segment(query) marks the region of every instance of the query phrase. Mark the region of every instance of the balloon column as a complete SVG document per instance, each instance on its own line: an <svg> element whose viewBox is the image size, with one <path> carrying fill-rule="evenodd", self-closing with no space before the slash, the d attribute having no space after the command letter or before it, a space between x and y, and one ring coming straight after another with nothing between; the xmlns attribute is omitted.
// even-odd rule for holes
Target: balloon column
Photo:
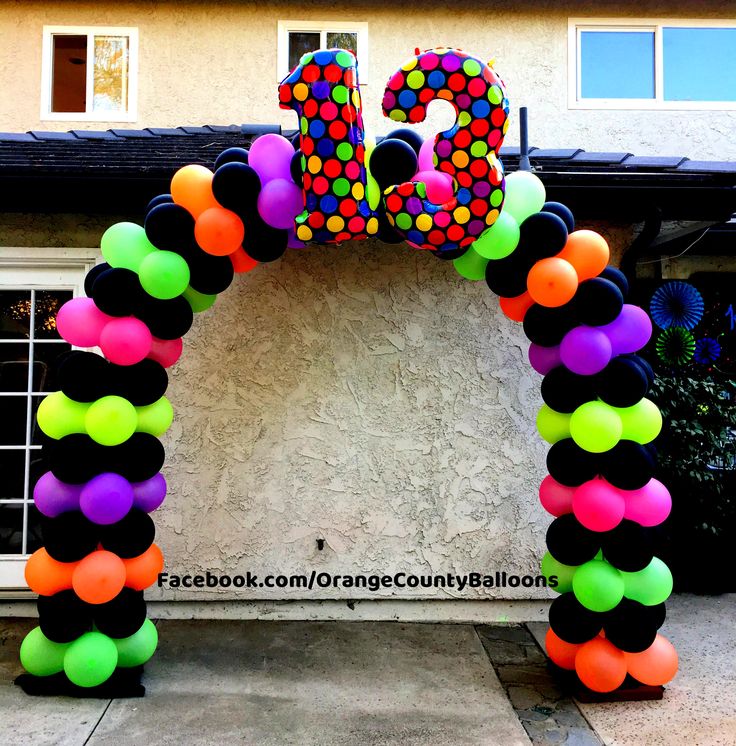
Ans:
<svg viewBox="0 0 736 746"><path fill-rule="evenodd" d="M69 300L57 314L58 333L76 348L99 348L102 355L75 349L59 362L57 390L37 410L48 470L35 485L34 500L45 518L43 547L28 559L26 582L38 595L39 624L21 644L21 663L34 678L64 676L75 686L94 691L120 669L141 667L157 648L156 629L147 618L143 590L154 583L164 564L149 514L161 505L166 494L161 437L172 423L173 411L166 397L167 369L178 361L195 314L209 309L235 276L311 243L335 243L374 236L391 243L403 242L453 264L458 273L469 280L485 280L509 318L524 324L532 366L544 376L538 430L549 443L548 472L540 488L541 503L556 519L549 528L543 572L559 578L547 644L553 662L576 671L584 684L597 692L616 689L628 673L642 683L662 684L674 676L677 658L671 645L657 633L673 581L665 565L651 553L651 528L665 520L671 506L667 489L653 478L654 454L650 444L661 428L660 412L646 397L653 372L636 354L648 341L652 326L643 310L625 303L628 283L620 272L608 265L608 245L596 232L575 229L573 216L564 205L546 201L543 183L529 172L504 173L498 155L509 121L504 85L490 65L457 49L439 48L415 54L390 77L383 99L384 115L403 125L422 121L431 100L446 99L457 111L455 125L425 142L408 126L393 131L377 145L363 127L356 59L346 50L328 49L306 54L279 87L280 106L297 111L300 127L294 142L273 133L257 138L249 149L231 148L218 155L212 171L202 165L187 165L173 175L169 192L150 201L143 224L117 223L100 240L104 262L88 272L84 296Z"/></svg>

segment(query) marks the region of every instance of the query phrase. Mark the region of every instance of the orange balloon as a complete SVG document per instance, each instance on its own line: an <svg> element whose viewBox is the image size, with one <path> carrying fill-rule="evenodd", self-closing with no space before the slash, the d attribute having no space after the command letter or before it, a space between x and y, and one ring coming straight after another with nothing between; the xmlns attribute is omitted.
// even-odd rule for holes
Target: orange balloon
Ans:
<svg viewBox="0 0 736 746"><path fill-rule="evenodd" d="M174 175L171 181L170 192L175 203L184 207L196 218L207 209L219 206L212 192L212 186L213 172L201 165L192 164L180 168Z"/></svg>
<svg viewBox="0 0 736 746"><path fill-rule="evenodd" d="M591 690L602 693L613 691L623 683L627 673L626 655L609 641L601 637L597 637L587 642L582 644L575 659L575 669L582 683Z"/></svg>
<svg viewBox="0 0 736 746"><path fill-rule="evenodd" d="M97 550L92 552L79 562L72 576L72 585L77 596L84 601L91 604L101 604L111 600L120 593L125 583L125 567L120 557L110 551L102 550Z"/></svg>
<svg viewBox="0 0 736 746"><path fill-rule="evenodd" d="M200 214L195 223L195 237L199 245L205 252L217 256L229 255L238 250L241 246L244 236L244 227L241 218L233 212L221 207L211 207Z"/></svg>
<svg viewBox="0 0 736 746"><path fill-rule="evenodd" d="M527 286L529 294L534 301L546 307L559 307L570 301L574 296L578 286L578 276L575 269L570 262L558 257L549 257L537 261L530 270L527 277Z"/></svg>
<svg viewBox="0 0 736 746"><path fill-rule="evenodd" d="M72 576L79 562L64 563L57 561L50 556L43 546L32 554L27 561L25 568L25 580L32 591L40 595L52 595L72 587Z"/></svg>
<svg viewBox="0 0 736 746"><path fill-rule="evenodd" d="M573 644L564 641L555 634L550 627L546 633L545 646L550 659L557 665L564 669L571 670L575 670L575 661L577 653L581 646L580 644Z"/></svg>
<svg viewBox="0 0 736 746"><path fill-rule="evenodd" d="M518 296L510 298L500 297L500 306L503 313L510 319L517 322L522 322L529 308L534 305L534 301L527 291Z"/></svg>
<svg viewBox="0 0 736 746"><path fill-rule="evenodd" d="M157 580L159 573L163 570L164 562L163 554L158 546L154 543L142 554L134 558L122 560L124 562L126 571L126 578L125 585L136 590L143 590L153 584Z"/></svg>
<svg viewBox="0 0 736 746"><path fill-rule="evenodd" d="M250 271L260 264L248 255L241 246L237 250L229 255L235 271L237 273L245 273Z"/></svg>
<svg viewBox="0 0 736 746"><path fill-rule="evenodd" d="M664 685L673 679L678 669L678 656L674 647L664 636L657 634L655 640L649 648L639 653L625 653L626 660L629 674L638 681L644 684L654 686Z"/></svg>
<svg viewBox="0 0 736 746"><path fill-rule="evenodd" d="M600 274L607 265L610 258L610 251L606 240L597 232L589 230L578 230L569 234L565 247L556 257L567 260L574 268L580 281L595 277Z"/></svg>

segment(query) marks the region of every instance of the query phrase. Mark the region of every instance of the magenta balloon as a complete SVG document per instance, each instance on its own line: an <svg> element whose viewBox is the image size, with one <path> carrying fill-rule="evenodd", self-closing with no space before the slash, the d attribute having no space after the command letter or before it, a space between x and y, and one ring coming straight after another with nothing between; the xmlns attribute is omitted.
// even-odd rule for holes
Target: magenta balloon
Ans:
<svg viewBox="0 0 736 746"><path fill-rule="evenodd" d="M626 503L624 518L632 520L643 526L648 527L659 525L667 518L671 510L672 502L668 489L658 479L651 479L645 486L637 490L624 491Z"/></svg>
<svg viewBox="0 0 736 746"><path fill-rule="evenodd" d="M621 491L603 479L595 478L579 486L573 495L572 504L573 511L580 524L593 531L602 532L611 530L617 526L624 517L626 501Z"/></svg>
<svg viewBox="0 0 736 746"><path fill-rule="evenodd" d="M541 484L539 490L539 496L541 504L547 512L556 517L572 512L572 501L575 488L566 486L557 482L552 476L548 475L544 479Z"/></svg>
<svg viewBox="0 0 736 746"><path fill-rule="evenodd" d="M60 481L49 471L42 475L37 481L33 491L34 502L38 510L44 515L52 518L69 511L78 510L81 490L81 485L69 484Z"/></svg>
<svg viewBox="0 0 736 746"><path fill-rule="evenodd" d="M454 194L453 181L450 174L433 170L419 171L413 178L414 181L420 181L425 183L427 199L431 202L438 205L443 204L453 198Z"/></svg>
<svg viewBox="0 0 736 746"><path fill-rule="evenodd" d="M167 484L163 474L159 473L145 481L132 484L133 496L133 504L135 508L149 513L157 509L163 502L165 498L167 489Z"/></svg>
<svg viewBox="0 0 736 746"><path fill-rule="evenodd" d="M63 304L57 313L56 322L57 331L66 341L75 346L84 347L94 347L99 344L100 336L105 326L112 318L99 310L91 298L78 297L70 300Z"/></svg>
<svg viewBox="0 0 736 746"><path fill-rule="evenodd" d="M559 346L551 347L545 347L532 343L529 348L528 355L530 363L536 372L542 375L545 375L561 364L560 351Z"/></svg>
<svg viewBox="0 0 736 746"><path fill-rule="evenodd" d="M618 317L613 322L598 328L608 336L611 344L613 355L633 353L641 349L648 343L652 333L652 323L647 313L636 305L624 304Z"/></svg>
<svg viewBox="0 0 736 746"><path fill-rule="evenodd" d="M269 133L259 137L254 141L249 150L248 165L255 169L264 185L269 181L277 178L290 179L290 165L295 151L290 141L282 136L274 133Z"/></svg>
<svg viewBox="0 0 736 746"><path fill-rule="evenodd" d="M95 477L85 484L81 491L80 500L80 508L83 514L91 521L96 524L105 525L116 523L126 516L133 505L133 489L128 480L118 474L107 472Z"/></svg>
<svg viewBox="0 0 736 746"><path fill-rule="evenodd" d="M430 171L436 169L433 160L435 140L435 137L431 137L425 140L420 148L418 156L418 169L421 171Z"/></svg>
<svg viewBox="0 0 736 746"><path fill-rule="evenodd" d="M572 372L582 375L593 375L603 370L610 361L612 356L612 349L608 336L597 328L585 326L579 326L568 332L563 339L560 348L560 356L563 364Z"/></svg>
<svg viewBox="0 0 736 746"><path fill-rule="evenodd" d="M291 181L283 178L276 178L264 184L258 196L257 203L258 211L263 220L271 226L278 229L288 229L293 227L295 217L304 211L304 199L302 189Z"/></svg>
<svg viewBox="0 0 736 746"><path fill-rule="evenodd" d="M145 323L134 317L121 317L112 320L106 324L100 336L99 344L104 355L110 362L119 365L127 366L135 364L141 361L152 351L152 335Z"/></svg>

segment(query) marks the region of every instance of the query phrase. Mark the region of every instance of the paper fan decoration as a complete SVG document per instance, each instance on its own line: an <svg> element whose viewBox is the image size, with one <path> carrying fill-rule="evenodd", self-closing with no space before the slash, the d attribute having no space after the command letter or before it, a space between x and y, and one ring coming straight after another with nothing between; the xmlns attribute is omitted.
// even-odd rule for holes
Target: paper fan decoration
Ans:
<svg viewBox="0 0 736 746"><path fill-rule="evenodd" d="M653 321L662 329L668 329L672 327L681 327L687 330L693 329L702 318L704 311L704 304L702 296L695 287L688 283L680 281L673 281L665 284L656 290L650 304L650 314Z"/></svg>
<svg viewBox="0 0 736 746"><path fill-rule="evenodd" d="M721 346L718 341L712 338L707 337L695 341L694 357L695 361L700 364L706 365L714 363L721 356Z"/></svg>
<svg viewBox="0 0 736 746"><path fill-rule="evenodd" d="M687 364L693 357L695 350L695 341L692 332L685 328L672 326L660 333L656 343L656 352L661 361L667 364L675 366Z"/></svg>

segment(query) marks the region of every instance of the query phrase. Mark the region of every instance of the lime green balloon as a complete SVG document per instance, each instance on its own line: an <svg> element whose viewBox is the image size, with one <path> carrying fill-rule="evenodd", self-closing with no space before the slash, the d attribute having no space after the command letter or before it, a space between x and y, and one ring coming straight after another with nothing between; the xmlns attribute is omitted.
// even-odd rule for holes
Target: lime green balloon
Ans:
<svg viewBox="0 0 736 746"><path fill-rule="evenodd" d="M479 255L488 259L501 259L511 254L517 247L520 236L519 224L510 213L502 211L494 223L480 235L471 246Z"/></svg>
<svg viewBox="0 0 736 746"><path fill-rule="evenodd" d="M146 255L140 263L138 271L140 283L145 291L154 298L165 300L177 297L187 289L190 278L190 270L185 258L174 252L157 250Z"/></svg>
<svg viewBox="0 0 736 746"><path fill-rule="evenodd" d="M117 649L118 657L117 666L124 668L128 668L142 665L150 659L157 648L158 638L156 627L150 619L146 619L137 632L126 638L115 639L114 643Z"/></svg>
<svg viewBox="0 0 736 746"><path fill-rule="evenodd" d="M532 214L539 212L542 208L546 199L546 195L544 186L540 179L529 171L517 171L505 176L505 199L501 210L514 217L519 224Z"/></svg>
<svg viewBox="0 0 736 746"><path fill-rule="evenodd" d="M173 409L168 399L164 396L155 402L146 406L136 407L137 419L136 431L147 433L159 437L167 431L173 420Z"/></svg>
<svg viewBox="0 0 736 746"><path fill-rule="evenodd" d="M552 409L548 405L543 404L538 413L536 420L536 426L541 437L548 443L553 444L565 438L570 437L570 414L560 413Z"/></svg>
<svg viewBox="0 0 736 746"><path fill-rule="evenodd" d="M71 682L81 687L88 688L102 684L113 674L118 662L118 653L115 643L108 636L96 631L85 633L69 645L64 657L64 671Z"/></svg>
<svg viewBox="0 0 736 746"><path fill-rule="evenodd" d="M554 558L550 552L546 552L541 563L541 569L542 575L546 577L548 582L548 586L558 593L565 593L572 590L573 579L578 567L574 566L564 565ZM553 577L556 578L556 586L553 585Z"/></svg>
<svg viewBox="0 0 736 746"><path fill-rule="evenodd" d="M65 654L71 643L59 643L51 641L44 635L39 627L35 627L25 637L20 648L20 660L22 665L30 674L38 676L49 676L63 671Z"/></svg>
<svg viewBox="0 0 736 746"><path fill-rule="evenodd" d="M127 400L121 397L112 395L103 397L92 403L87 411L85 418L86 431L93 440L101 445L108 446L118 445L128 440L135 431L138 423L138 418L135 407Z"/></svg>
<svg viewBox="0 0 736 746"><path fill-rule="evenodd" d="M579 406L572 414L570 420L570 433L576 444L585 450L594 453L601 453L609 450L617 444L622 436L623 427L621 419L615 409L600 401L590 401Z"/></svg>
<svg viewBox="0 0 736 746"><path fill-rule="evenodd" d="M141 263L146 256L157 250L148 240L143 227L134 223L122 222L113 225L104 232L101 241L101 250L106 262L116 268L124 268L137 272Z"/></svg>
<svg viewBox="0 0 736 746"><path fill-rule="evenodd" d="M43 398L37 412L37 423L44 434L53 439L59 439L69 434L85 432L85 418L90 404L75 401L69 398L59 390Z"/></svg>
<svg viewBox="0 0 736 746"><path fill-rule="evenodd" d="M481 256L471 247L461 256L453 260L453 264L457 272L466 279L475 281L485 279L485 271L489 260Z"/></svg>
<svg viewBox="0 0 736 746"><path fill-rule="evenodd" d="M648 606L656 605L665 601L673 591L673 578L671 572L665 563L655 556L646 567L636 572L621 572L625 585L625 593L626 597Z"/></svg>
<svg viewBox="0 0 736 746"><path fill-rule="evenodd" d="M651 400L644 398L634 405L629 407L615 409L622 421L624 438L643 444L649 443L659 435L662 427L662 416L659 409Z"/></svg>
<svg viewBox="0 0 736 746"><path fill-rule="evenodd" d="M373 176L367 173L366 190L366 194L369 205L372 210L377 209L381 201L381 191L377 182Z"/></svg>
<svg viewBox="0 0 736 746"><path fill-rule="evenodd" d="M194 313L198 313L202 312L213 306L217 298L217 294L204 294L197 291L190 287L187 287L182 294L184 298L188 301Z"/></svg>
<svg viewBox="0 0 736 746"><path fill-rule="evenodd" d="M605 561L594 559L585 563L578 568L573 579L572 588L578 601L589 610L600 612L608 611L616 607L624 596L624 580L621 573L614 567Z"/></svg>

